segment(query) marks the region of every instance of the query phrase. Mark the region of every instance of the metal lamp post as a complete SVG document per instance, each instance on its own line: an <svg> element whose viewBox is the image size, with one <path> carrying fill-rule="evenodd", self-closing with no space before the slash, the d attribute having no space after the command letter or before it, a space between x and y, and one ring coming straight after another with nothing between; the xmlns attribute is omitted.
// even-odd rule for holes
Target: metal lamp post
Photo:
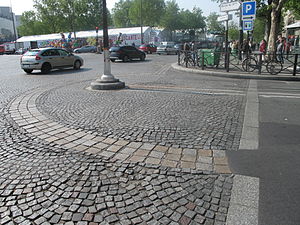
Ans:
<svg viewBox="0 0 300 225"><path fill-rule="evenodd" d="M106 0L102 0L103 12L103 37L104 47L103 45L104 53L104 72L100 79L98 79L95 81L91 83L91 88L94 90L105 90L120 89L125 87L125 83L120 81L114 77L111 73L110 55L109 50L109 39L108 32L107 15Z"/></svg>
<svg viewBox="0 0 300 225"><path fill-rule="evenodd" d="M140 18L141 32L141 45L144 44L143 37L143 26L142 11L142 7L143 9L142 4L142 0L140 0Z"/></svg>

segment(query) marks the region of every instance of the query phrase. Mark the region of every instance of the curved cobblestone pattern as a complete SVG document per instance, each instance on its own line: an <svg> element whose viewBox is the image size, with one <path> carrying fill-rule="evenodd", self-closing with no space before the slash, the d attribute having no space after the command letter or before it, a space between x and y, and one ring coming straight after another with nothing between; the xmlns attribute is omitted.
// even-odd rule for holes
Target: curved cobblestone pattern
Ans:
<svg viewBox="0 0 300 225"><path fill-rule="evenodd" d="M196 148L229 150L236 149L236 142L240 135L240 110L243 106L243 97L235 95L220 95L197 93L191 91L177 90L147 90L127 89L115 92L110 91L94 92L82 91L86 84L79 84L48 91L42 95L37 99L37 104L40 111L45 115L49 116L54 120L65 124L69 126L97 132L101 136L113 138L120 138L131 141L139 141L158 144L164 146L168 146L186 148Z"/></svg>
<svg viewBox="0 0 300 225"><path fill-rule="evenodd" d="M1 115L0 124L0 224L82 224L86 225L111 224L225 224L232 187L232 175L210 175L199 171L187 169L179 169L141 163L128 163L111 161L98 155L81 152L71 151L55 143L50 143L34 135L21 132L12 119L8 120ZM31 108L30 103L25 106Z"/></svg>
<svg viewBox="0 0 300 225"><path fill-rule="evenodd" d="M95 132L88 131L78 128L70 128L51 120L40 113L35 104L36 100L44 91L43 89L37 89L26 94L19 96L12 101L9 107L9 118L26 133L38 137L46 142L58 145L71 150L82 151L95 154L115 160L126 162L141 162L178 168L185 168L196 169L209 172L226 173L231 173L224 151L218 150L209 150L182 148L167 147L155 144L151 144L140 142L132 142L120 139L108 138L100 136Z"/></svg>

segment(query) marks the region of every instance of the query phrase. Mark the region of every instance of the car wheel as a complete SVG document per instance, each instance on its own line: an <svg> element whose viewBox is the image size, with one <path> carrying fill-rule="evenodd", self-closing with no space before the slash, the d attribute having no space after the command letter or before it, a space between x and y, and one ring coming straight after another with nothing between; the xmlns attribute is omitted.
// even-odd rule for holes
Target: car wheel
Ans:
<svg viewBox="0 0 300 225"><path fill-rule="evenodd" d="M111 59L112 62L115 62L115 59Z"/></svg>
<svg viewBox="0 0 300 225"><path fill-rule="evenodd" d="M33 71L33 69L24 69L24 70L27 74L31 74Z"/></svg>
<svg viewBox="0 0 300 225"><path fill-rule="evenodd" d="M123 58L123 62L128 62L129 60L129 58L126 54Z"/></svg>
<svg viewBox="0 0 300 225"><path fill-rule="evenodd" d="M41 69L41 72L44 74L46 74L50 72L52 68L50 64L48 63L44 63Z"/></svg>
<svg viewBox="0 0 300 225"><path fill-rule="evenodd" d="M142 55L140 58L141 61L144 61L145 59L145 55Z"/></svg>
<svg viewBox="0 0 300 225"><path fill-rule="evenodd" d="M74 67L72 67L76 70L79 70L81 66L81 62L78 60L76 60L74 64Z"/></svg>

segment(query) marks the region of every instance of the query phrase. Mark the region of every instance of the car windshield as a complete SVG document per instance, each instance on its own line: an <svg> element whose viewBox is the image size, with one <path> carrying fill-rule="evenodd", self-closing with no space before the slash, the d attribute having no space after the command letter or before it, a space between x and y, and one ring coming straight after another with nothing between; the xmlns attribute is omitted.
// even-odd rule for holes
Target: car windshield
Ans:
<svg viewBox="0 0 300 225"><path fill-rule="evenodd" d="M40 52L39 50L30 50L28 51L23 55L28 56L34 56Z"/></svg>
<svg viewBox="0 0 300 225"><path fill-rule="evenodd" d="M139 47L148 47L148 45L142 45Z"/></svg>

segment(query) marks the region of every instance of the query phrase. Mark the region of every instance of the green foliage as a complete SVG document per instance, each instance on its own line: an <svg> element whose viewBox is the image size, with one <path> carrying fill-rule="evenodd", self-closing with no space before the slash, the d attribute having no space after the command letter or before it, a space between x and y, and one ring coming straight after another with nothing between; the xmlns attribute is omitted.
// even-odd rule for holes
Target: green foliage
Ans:
<svg viewBox="0 0 300 225"><path fill-rule="evenodd" d="M34 0L34 7L36 10L36 12L32 11L24 12L21 18L22 24L19 28L20 35L28 35L65 32L71 32L79 30L89 30L94 29L97 25L101 30L102 20L102 0ZM110 25L112 22L111 16L108 11L108 21Z"/></svg>
<svg viewBox="0 0 300 225"><path fill-rule="evenodd" d="M46 34L51 32L48 28L50 27L48 26L44 27L44 24L38 20L34 11L27 11L23 13L21 19L21 23L22 25L18 27L18 33L22 36L31 35L42 34Z"/></svg>
<svg viewBox="0 0 300 225"><path fill-rule="evenodd" d="M196 8L196 6L192 11L186 10L181 10L179 14L179 18L181 22L179 25L179 29L183 31L184 33L188 33L191 34L191 32L189 31L193 30L192 34L195 33L196 30L199 30L204 31L205 26L206 28L205 18L202 14L202 10L200 8Z"/></svg>
<svg viewBox="0 0 300 225"><path fill-rule="evenodd" d="M175 0L170 0L172 1L168 1L166 4L165 12L161 19L160 24L163 28L164 27L169 30L172 31L179 29L180 29L181 22L180 17L179 11L179 7Z"/></svg>
<svg viewBox="0 0 300 225"><path fill-rule="evenodd" d="M129 11L132 5L133 1L131 0L121 0L117 3L115 3L115 7L112 9L114 25L117 27L129 27L133 26L133 25L129 17Z"/></svg>
<svg viewBox="0 0 300 225"><path fill-rule="evenodd" d="M147 26L158 26L162 16L164 12L165 6L164 0L133 0L132 6L130 7L129 12L129 17L133 24L137 25L141 25L141 14L142 16L142 24Z"/></svg>
<svg viewBox="0 0 300 225"><path fill-rule="evenodd" d="M285 6L285 10L289 10L294 14L296 19L300 19L300 1L298 0L288 0L288 1Z"/></svg>
<svg viewBox="0 0 300 225"><path fill-rule="evenodd" d="M214 12L212 13L206 18L207 28L208 32L212 32L213 33L218 32L223 33L225 29L224 25L220 22L217 21L218 15L218 14Z"/></svg>
<svg viewBox="0 0 300 225"><path fill-rule="evenodd" d="M238 25L237 25L234 23L230 23L228 29L228 34L229 40L238 40L239 38L239 32Z"/></svg>
<svg viewBox="0 0 300 225"><path fill-rule="evenodd" d="M258 42L258 43L263 39L264 39L265 24L265 20L259 19L261 18L256 18L254 22L254 26L253 37L254 42Z"/></svg>

